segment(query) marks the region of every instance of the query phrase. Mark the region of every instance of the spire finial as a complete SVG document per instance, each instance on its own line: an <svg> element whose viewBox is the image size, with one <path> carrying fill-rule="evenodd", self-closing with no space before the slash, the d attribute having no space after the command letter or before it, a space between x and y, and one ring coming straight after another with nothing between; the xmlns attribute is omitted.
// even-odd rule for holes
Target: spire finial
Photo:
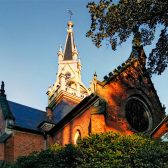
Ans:
<svg viewBox="0 0 168 168"><path fill-rule="evenodd" d="M4 95L5 91L4 88L5 86L4 81L2 81L1 86L0 92L0 96L4 96L5 94Z"/></svg>
<svg viewBox="0 0 168 168"><path fill-rule="evenodd" d="M59 48L59 52L62 52L62 45L60 44Z"/></svg>
<svg viewBox="0 0 168 168"><path fill-rule="evenodd" d="M5 87L4 82L5 81L2 81L1 88L1 90L4 90L4 85Z"/></svg>
<svg viewBox="0 0 168 168"><path fill-rule="evenodd" d="M94 79L97 79L97 75L96 70L94 74Z"/></svg>
<svg viewBox="0 0 168 168"><path fill-rule="evenodd" d="M68 15L69 13L69 18L70 18L67 24L68 26L68 30L71 31L72 31L73 24L72 20L72 16L73 14L72 10L68 9L67 8Z"/></svg>

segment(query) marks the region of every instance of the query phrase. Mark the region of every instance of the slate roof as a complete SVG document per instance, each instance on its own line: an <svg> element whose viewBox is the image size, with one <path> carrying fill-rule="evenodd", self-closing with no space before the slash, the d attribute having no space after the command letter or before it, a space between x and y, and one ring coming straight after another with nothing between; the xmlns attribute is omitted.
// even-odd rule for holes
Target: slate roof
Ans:
<svg viewBox="0 0 168 168"><path fill-rule="evenodd" d="M9 107L11 112L15 119L15 121L14 128L18 128L30 130L40 132L38 126L45 118L45 112L40 110L35 109L24 105L19 104L14 102L8 101Z"/></svg>
<svg viewBox="0 0 168 168"><path fill-rule="evenodd" d="M72 60L72 50L71 37L71 33L69 33L68 36L67 42L66 43L64 56L64 60Z"/></svg>
<svg viewBox="0 0 168 168"><path fill-rule="evenodd" d="M60 102L53 111L54 115L54 119L53 117L55 123L57 123L63 119L74 107L76 105L70 105L65 101L64 100Z"/></svg>

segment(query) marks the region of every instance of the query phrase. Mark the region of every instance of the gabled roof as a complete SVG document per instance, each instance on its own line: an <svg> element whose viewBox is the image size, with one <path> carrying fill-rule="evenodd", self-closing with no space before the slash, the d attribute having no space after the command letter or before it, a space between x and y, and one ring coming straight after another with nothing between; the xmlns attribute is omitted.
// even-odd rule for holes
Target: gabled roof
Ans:
<svg viewBox="0 0 168 168"><path fill-rule="evenodd" d="M155 89L154 85L148 72L145 66L146 62L145 63L146 59L146 55L144 51L143 46L133 46L132 49L132 51L128 59L123 63L122 64L122 65L117 67L117 69L114 69L113 72L110 72L109 75L104 76L104 81L100 82L101 81L97 81L97 83L103 86L104 86L109 83L109 82L114 80L123 72L128 68L132 66L133 64L134 66L134 62L139 61L139 64L138 69L141 69L142 74L140 75L144 75L143 76L148 78L149 80L149 82L154 93L156 98L157 99L159 104L160 104L160 107L162 107L162 105Z"/></svg>
<svg viewBox="0 0 168 168"><path fill-rule="evenodd" d="M122 64L122 65L117 67L117 69L114 69L113 72L110 72L108 77L107 75L105 76L104 77L104 81L102 82L97 82L102 85L106 85L106 84L114 79L118 76L129 67L133 65L134 62L138 60L141 61L142 61L142 54L145 59L146 59L146 57L145 53L143 49L143 46L137 47L133 46L132 49L132 51L128 59L128 60L123 63ZM144 66L145 68L145 63Z"/></svg>
<svg viewBox="0 0 168 168"><path fill-rule="evenodd" d="M40 110L36 109L23 105L19 104L14 102L8 101L9 107L11 112L15 119L14 128L17 129L29 130L31 131L40 132L40 129L39 131L38 126L45 118L45 112Z"/></svg>

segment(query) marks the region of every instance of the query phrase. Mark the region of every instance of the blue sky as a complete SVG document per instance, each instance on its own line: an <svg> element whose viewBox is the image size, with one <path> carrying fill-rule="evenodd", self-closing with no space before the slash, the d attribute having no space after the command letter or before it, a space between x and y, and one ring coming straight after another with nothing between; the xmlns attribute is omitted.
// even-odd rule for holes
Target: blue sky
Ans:
<svg viewBox="0 0 168 168"><path fill-rule="evenodd" d="M90 22L90 17L86 5L89 0L0 0L0 81L5 81L5 87L8 100L20 103L29 106L44 110L47 105L47 97L46 92L49 85L54 83L56 79L57 65L57 54L60 44L64 46L66 34L67 21L70 19L67 13L67 9L71 9L74 14L72 18L74 24L75 40L81 59L83 65L82 74L83 83L88 87L95 71L97 72L99 80L103 80L103 76L107 75L111 71L127 59L131 51L131 40L121 46L119 46L115 52L105 45L99 49L95 47L91 40L85 37L86 32L89 30ZM168 90L166 86L168 82L168 69L160 76L153 76L152 78L153 82L161 101L168 109ZM144 48L147 55L151 51L152 46Z"/></svg>

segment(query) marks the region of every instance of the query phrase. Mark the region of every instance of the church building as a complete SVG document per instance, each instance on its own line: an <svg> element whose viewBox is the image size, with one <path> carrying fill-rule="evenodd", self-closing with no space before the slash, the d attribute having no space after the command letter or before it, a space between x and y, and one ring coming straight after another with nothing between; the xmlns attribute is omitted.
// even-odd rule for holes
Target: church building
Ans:
<svg viewBox="0 0 168 168"><path fill-rule="evenodd" d="M47 92L48 100L48 104L45 111L38 110L24 105L13 102L8 100L5 94L5 85L2 81L0 92L0 166L5 162L13 162L20 156L28 155L34 151L39 151L47 149L51 144L58 143L65 146L67 143L77 144L78 139L94 134L111 131L118 132L122 134L127 134L142 133L150 136L153 138L160 138L168 132L168 118L165 113L165 107L162 105L146 68L146 56L142 46L136 42L133 43L132 50L129 57L123 64L118 66L114 71L105 76L103 81L99 81L97 78L97 74L95 73L89 88L85 87L82 81L82 77L81 70L82 66L74 38L73 24L71 20L68 23L67 34L64 48L60 47L58 54L58 69L55 83L51 87L50 85Z"/></svg>

